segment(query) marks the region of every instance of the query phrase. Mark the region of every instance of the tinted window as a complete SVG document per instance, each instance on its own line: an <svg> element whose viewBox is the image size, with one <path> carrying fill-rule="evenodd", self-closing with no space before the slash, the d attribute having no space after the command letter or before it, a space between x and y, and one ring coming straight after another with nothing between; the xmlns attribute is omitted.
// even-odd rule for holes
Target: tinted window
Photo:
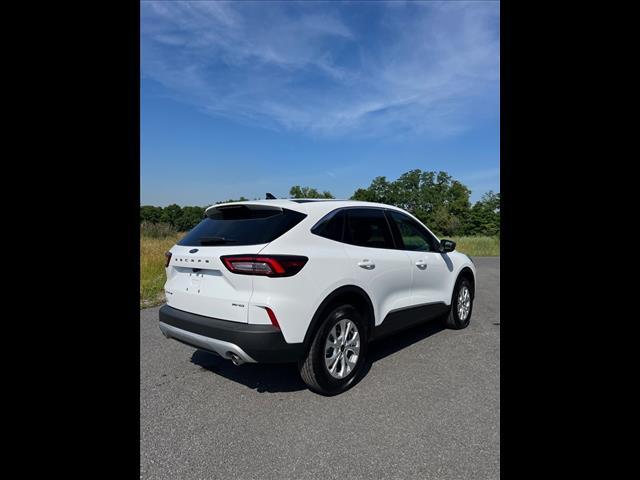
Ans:
<svg viewBox="0 0 640 480"><path fill-rule="evenodd" d="M403 244L402 248L406 250L417 251L436 251L437 247L435 238L425 229L414 220L406 215L389 209L388 213L391 219L397 227L399 235Z"/></svg>
<svg viewBox="0 0 640 480"><path fill-rule="evenodd" d="M222 207L211 210L209 217L203 220L178 242L179 246L247 245L262 244L271 242L298 224L306 215L286 209L249 208L243 205L238 206Z"/></svg>
<svg viewBox="0 0 640 480"><path fill-rule="evenodd" d="M342 241L344 218L344 210L339 210L329 214L317 225L310 231L315 234L336 241Z"/></svg>
<svg viewBox="0 0 640 480"><path fill-rule="evenodd" d="M383 211L378 209L345 209L346 221L344 236L344 242L355 245L373 248L386 248L393 249L394 245L391 233Z"/></svg>

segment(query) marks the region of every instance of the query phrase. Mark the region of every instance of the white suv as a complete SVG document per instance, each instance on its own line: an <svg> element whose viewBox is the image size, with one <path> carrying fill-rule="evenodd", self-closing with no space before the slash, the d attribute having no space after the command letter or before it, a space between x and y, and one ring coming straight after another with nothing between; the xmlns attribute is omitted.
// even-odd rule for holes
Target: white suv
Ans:
<svg viewBox="0 0 640 480"><path fill-rule="evenodd" d="M339 393L353 384L363 366L369 341L429 319L442 319L448 327L458 329L467 327L471 315L475 289L475 268L469 256L455 251L455 242L439 240L416 218L397 207L376 203L335 200L280 199L228 203L211 206L206 211L206 217L167 253L165 290L167 302L159 311L159 327L165 336L217 354L237 365L246 362L298 362L301 377L312 390L327 395Z"/></svg>

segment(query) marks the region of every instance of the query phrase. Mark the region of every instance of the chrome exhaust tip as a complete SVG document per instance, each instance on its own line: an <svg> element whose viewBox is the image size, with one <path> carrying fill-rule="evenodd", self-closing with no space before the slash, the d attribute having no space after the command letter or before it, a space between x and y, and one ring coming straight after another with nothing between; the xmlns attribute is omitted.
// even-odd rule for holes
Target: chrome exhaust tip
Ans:
<svg viewBox="0 0 640 480"><path fill-rule="evenodd" d="M232 352L227 352L227 354L231 360L234 365L238 366L243 364L244 363L245 363L238 355Z"/></svg>

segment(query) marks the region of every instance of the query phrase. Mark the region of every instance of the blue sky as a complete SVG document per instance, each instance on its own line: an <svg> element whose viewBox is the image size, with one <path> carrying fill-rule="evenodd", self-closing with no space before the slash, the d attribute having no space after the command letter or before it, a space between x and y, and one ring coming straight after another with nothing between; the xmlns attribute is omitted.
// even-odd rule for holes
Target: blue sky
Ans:
<svg viewBox="0 0 640 480"><path fill-rule="evenodd" d="M367 186L376 175L393 179L410 169L445 170L472 189L472 202L489 190L499 191L499 2L463 2L166 2L141 2L141 204L206 205L233 197L264 198L265 191L284 198L294 184L331 191L338 198L349 198L356 188Z"/></svg>

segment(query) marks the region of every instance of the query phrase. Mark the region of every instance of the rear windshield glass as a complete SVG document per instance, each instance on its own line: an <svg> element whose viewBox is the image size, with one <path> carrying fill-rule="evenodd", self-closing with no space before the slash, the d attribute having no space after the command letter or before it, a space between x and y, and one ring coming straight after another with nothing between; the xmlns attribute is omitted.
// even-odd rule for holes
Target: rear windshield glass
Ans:
<svg viewBox="0 0 640 480"><path fill-rule="evenodd" d="M304 219L306 215L298 212L286 209L279 210L255 207L249 208L243 204L237 206L221 207L211 210L208 217L204 219L177 243L182 246L253 245L269 243L285 233Z"/></svg>

